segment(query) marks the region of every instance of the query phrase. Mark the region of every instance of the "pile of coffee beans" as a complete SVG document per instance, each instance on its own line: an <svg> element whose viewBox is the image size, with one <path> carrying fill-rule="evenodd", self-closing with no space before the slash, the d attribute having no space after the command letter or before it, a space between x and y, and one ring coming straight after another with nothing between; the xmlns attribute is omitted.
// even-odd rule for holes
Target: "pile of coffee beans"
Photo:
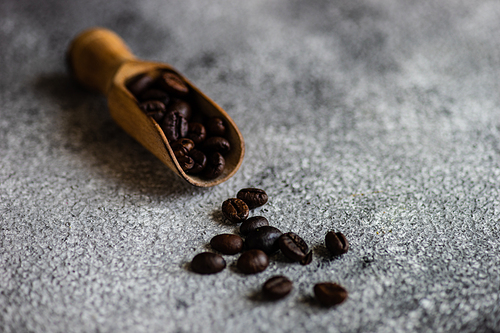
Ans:
<svg viewBox="0 0 500 333"><path fill-rule="evenodd" d="M211 247L216 251L226 255L233 255L242 252L236 263L237 269L244 274L256 274L265 270L269 264L269 256L279 251L292 262L298 262L302 265L307 265L312 262L313 254L308 245L300 236L292 232L283 233L278 229L269 225L268 220L262 216L255 216L248 218L251 209L259 207L268 202L268 196L264 190L253 188L246 188L239 191L236 198L230 198L222 203L222 213L229 222L236 224L240 223L240 235L232 234L220 234L213 237L210 242ZM332 306L342 303L347 297L347 291L338 284L327 282L314 285L314 293L319 303L323 306ZM224 258L219 254L208 252L204 252L195 256L191 263L191 269L195 272L202 274L213 274L221 271L227 266ZM262 290L263 296L271 300L281 299L289 294L293 288L293 282L284 276L274 276L264 283ZM325 235L325 245L332 255L337 256L347 253L350 244L342 233L330 231Z"/></svg>
<svg viewBox="0 0 500 333"><path fill-rule="evenodd" d="M208 117L198 110L189 87L180 76L170 70L162 70L157 78L147 73L140 74L130 79L126 86L132 94L137 99L139 108L147 115L151 117L159 124L167 139L182 170L189 174L195 174L210 179L220 176L225 168L225 157L232 148L226 137L228 132L224 120L218 117Z"/></svg>

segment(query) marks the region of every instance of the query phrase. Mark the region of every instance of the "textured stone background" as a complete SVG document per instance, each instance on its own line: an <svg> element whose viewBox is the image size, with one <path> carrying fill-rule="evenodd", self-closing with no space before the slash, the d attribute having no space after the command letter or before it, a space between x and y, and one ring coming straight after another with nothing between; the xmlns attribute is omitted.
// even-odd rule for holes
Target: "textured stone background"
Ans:
<svg viewBox="0 0 500 333"><path fill-rule="evenodd" d="M410 332L500 332L500 3L496 1L388 1L350 0L192 1L2 0L0 9L0 332ZM94 25L105 26L119 33L140 58L170 62L230 113L246 138L247 154L240 170L230 181L212 189L196 189L183 182L112 122L103 97L82 90L68 76L63 63L66 46L79 31ZM289 263L278 254L264 273L244 277L233 267L236 257L226 256L229 268L214 276L199 276L189 271L188 263L195 254L206 250L211 236L238 229L224 222L219 209L221 202L245 186L258 186L269 192L270 203L252 213L266 216L275 227L300 234L315 250L314 262L306 267ZM312 298L313 283L330 280L344 285L351 293L347 303L332 309L319 308ZM274 304L260 301L258 291L262 283L273 274L285 274L296 283L289 298ZM342 230L353 244L349 253L339 259L329 257L322 244L327 230Z"/></svg>

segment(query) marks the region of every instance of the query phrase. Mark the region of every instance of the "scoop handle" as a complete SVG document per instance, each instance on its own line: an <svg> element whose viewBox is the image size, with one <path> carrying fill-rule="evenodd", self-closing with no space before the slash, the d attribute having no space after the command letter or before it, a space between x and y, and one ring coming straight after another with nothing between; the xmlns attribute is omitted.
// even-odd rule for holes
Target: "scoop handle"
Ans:
<svg viewBox="0 0 500 333"><path fill-rule="evenodd" d="M72 71L75 78L84 86L92 90L96 90L106 95L110 89L113 78L117 70L124 62L136 59L122 39L116 34L108 29L100 28L92 28L82 32L76 37L72 41L68 49L67 58L69 66Z"/></svg>

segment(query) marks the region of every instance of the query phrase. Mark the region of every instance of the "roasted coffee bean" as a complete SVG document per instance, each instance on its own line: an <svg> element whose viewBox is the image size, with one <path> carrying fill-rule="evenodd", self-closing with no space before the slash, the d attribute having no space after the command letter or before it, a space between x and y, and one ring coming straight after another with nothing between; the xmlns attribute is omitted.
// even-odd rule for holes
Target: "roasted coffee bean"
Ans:
<svg viewBox="0 0 500 333"><path fill-rule="evenodd" d="M189 156L185 155L177 157L176 155L177 159L177 160L183 171L188 171L193 168L194 164L194 160Z"/></svg>
<svg viewBox="0 0 500 333"><path fill-rule="evenodd" d="M291 291L293 287L293 282L284 276L274 276L266 281L263 286L262 291L264 296L269 299L275 300L283 298L288 295Z"/></svg>
<svg viewBox="0 0 500 333"><path fill-rule="evenodd" d="M254 188L247 188L240 190L237 195L237 198L241 199L246 202L250 209L251 209L262 206L263 205L268 201L268 197L265 191L260 189Z"/></svg>
<svg viewBox="0 0 500 333"><path fill-rule="evenodd" d="M191 263L191 269L195 272L201 274L212 274L217 273L221 271L226 267L226 263L224 259L221 255L214 253L209 252L205 252L196 255L193 259Z"/></svg>
<svg viewBox="0 0 500 333"><path fill-rule="evenodd" d="M300 261L304 259L308 252L308 246L305 241L296 234L292 232L288 232L280 236L278 240L279 247L283 254L289 259L293 261Z"/></svg>
<svg viewBox="0 0 500 333"><path fill-rule="evenodd" d="M198 144L205 140L206 136L206 130L202 123L193 122L188 124L188 132L187 137L191 139L195 144Z"/></svg>
<svg viewBox="0 0 500 333"><path fill-rule="evenodd" d="M174 141L178 139L186 136L188 128L188 124L185 118L180 115L179 113L174 111L175 112L170 112L165 115L162 123L161 127L165 135L169 142Z"/></svg>
<svg viewBox="0 0 500 333"><path fill-rule="evenodd" d="M279 244L277 240L283 234L280 230L274 227L270 226L264 226L259 228L258 228L248 234L245 240L245 245L247 249L259 249L263 251L268 254L272 254L279 250Z"/></svg>
<svg viewBox="0 0 500 333"><path fill-rule="evenodd" d="M313 253L314 252L310 251L309 252L300 262L301 265L309 265L312 261L313 257Z"/></svg>
<svg viewBox="0 0 500 333"><path fill-rule="evenodd" d="M222 212L225 217L229 220L234 223L238 223L246 220L249 214L249 210L247 205L242 200L235 198L230 198L223 202L222 207Z"/></svg>
<svg viewBox="0 0 500 333"><path fill-rule="evenodd" d="M140 74L132 78L126 86L129 91L137 98L147 89L154 83L154 81L152 77L146 74Z"/></svg>
<svg viewBox="0 0 500 333"><path fill-rule="evenodd" d="M206 124L206 128L209 135L214 136L224 136L226 131L226 128L222 119L218 117L212 117L207 120Z"/></svg>
<svg viewBox="0 0 500 333"><path fill-rule="evenodd" d="M166 106L166 113L173 112L177 112L183 117L187 120L189 120L192 116L192 109L190 105L186 102L182 100L178 99L175 99L170 102L170 104Z"/></svg>
<svg viewBox="0 0 500 333"><path fill-rule="evenodd" d="M325 244L327 248L332 254L336 256L344 254L348 252L349 246L348 240L346 238L341 232L333 233L335 232L331 231L326 234L325 239Z"/></svg>
<svg viewBox="0 0 500 333"><path fill-rule="evenodd" d="M166 72L161 75L159 82L162 87L168 92L181 97L187 95L189 91L188 87L182 79L176 74L172 72Z"/></svg>
<svg viewBox="0 0 500 333"><path fill-rule="evenodd" d="M210 244L214 250L218 251L224 254L230 255L235 254L241 252L243 245L243 240L240 236L233 234L221 234L216 236L211 239Z"/></svg>
<svg viewBox="0 0 500 333"><path fill-rule="evenodd" d="M187 138L181 138L171 143L171 147L173 151L182 149L186 151L186 153L188 153L193 149L195 145L193 141Z"/></svg>
<svg viewBox="0 0 500 333"><path fill-rule="evenodd" d="M240 256L237 262L237 267L242 273L247 274L253 274L261 272L265 270L269 264L269 260L267 255L262 251L257 249L253 249L245 252Z"/></svg>
<svg viewBox="0 0 500 333"><path fill-rule="evenodd" d="M147 115L153 117L157 122L162 120L164 116L165 110L165 106L162 102L154 100L150 100L152 101L146 101L139 104L139 108Z"/></svg>
<svg viewBox="0 0 500 333"><path fill-rule="evenodd" d="M202 149L206 151L213 152L218 152L222 154L223 155L227 154L230 150L231 149L230 144L228 140L222 137L210 137L203 142Z"/></svg>
<svg viewBox="0 0 500 333"><path fill-rule="evenodd" d="M207 164L203 173L204 178L213 179L221 175L222 174L225 167L225 159L220 153L216 152L211 154L207 155Z"/></svg>
<svg viewBox="0 0 500 333"><path fill-rule="evenodd" d="M346 300L348 296L348 293L346 289L335 283L325 282L323 283L319 283L314 286L314 293L319 303L323 306L328 307L340 304Z"/></svg>
<svg viewBox="0 0 500 333"><path fill-rule="evenodd" d="M256 216L249 218L242 223L240 227L240 232L242 235L246 235L250 233L252 231L258 228L269 225L268 221L265 217L261 216Z"/></svg>
<svg viewBox="0 0 500 333"><path fill-rule="evenodd" d="M170 99L169 95L165 92L161 90L155 89L149 89L145 91L140 95L139 100L144 102L147 101L158 101L162 102L165 106L169 104Z"/></svg>
<svg viewBox="0 0 500 333"><path fill-rule="evenodd" d="M191 174L196 174L201 172L205 167L207 163L207 159L204 153L196 149L192 149L189 153L189 156L193 159L194 163L194 165L191 169L190 168L188 173Z"/></svg>

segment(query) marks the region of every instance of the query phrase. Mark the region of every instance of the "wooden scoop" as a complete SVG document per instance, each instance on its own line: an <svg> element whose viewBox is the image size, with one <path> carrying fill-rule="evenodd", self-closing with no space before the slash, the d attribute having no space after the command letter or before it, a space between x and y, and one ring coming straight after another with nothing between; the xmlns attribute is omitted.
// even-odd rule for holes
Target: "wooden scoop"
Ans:
<svg viewBox="0 0 500 333"><path fill-rule="evenodd" d="M234 122L225 111L204 94L188 80L169 65L165 63L150 62L136 59L122 39L112 31L101 28L92 28L81 33L72 41L68 50L68 60L74 75L79 82L91 90L96 90L107 96L109 109L112 117L127 133L133 137L178 175L191 184L200 187L209 187L217 185L225 181L235 174L242 162L244 154L244 142L241 134ZM193 96L193 107L207 116L216 116L225 120L226 128L226 137L231 146L231 151L225 156L226 164L223 173L215 179L205 179L196 175L189 175L184 172L177 161L166 137L157 122L151 117L142 112L135 97L129 92L125 85L129 79L141 73L147 73L152 76L158 76L161 70L169 70L179 75L189 87Z"/></svg>

